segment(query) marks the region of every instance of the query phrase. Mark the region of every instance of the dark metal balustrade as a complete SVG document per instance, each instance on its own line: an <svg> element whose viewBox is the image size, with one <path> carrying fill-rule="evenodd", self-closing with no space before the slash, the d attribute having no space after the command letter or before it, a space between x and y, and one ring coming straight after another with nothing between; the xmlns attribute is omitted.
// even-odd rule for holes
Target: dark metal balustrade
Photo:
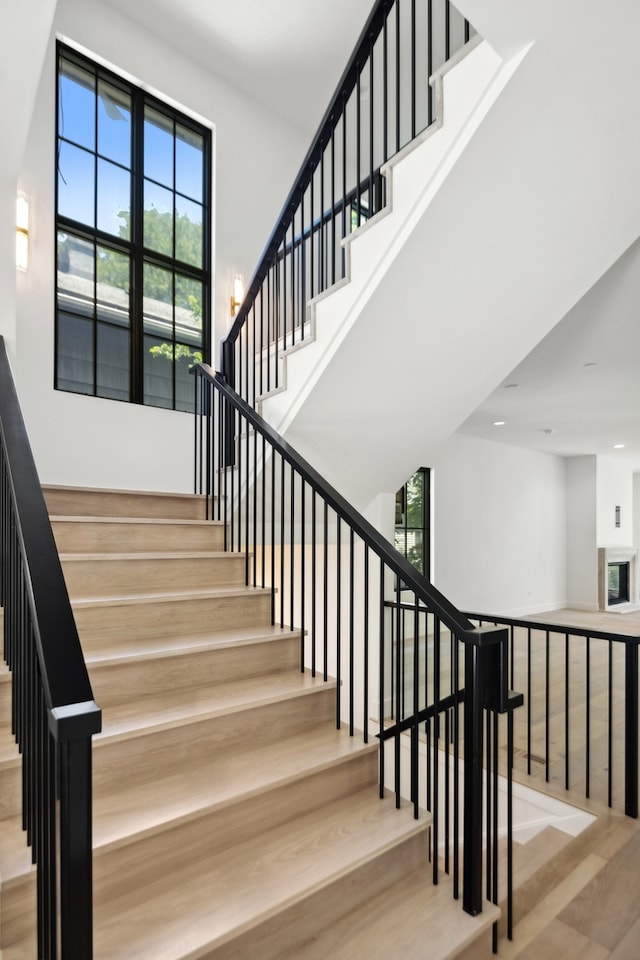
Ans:
<svg viewBox="0 0 640 960"><path fill-rule="evenodd" d="M507 630L475 627L399 553L210 368L201 364L193 370L198 379L195 427L195 491L206 494L209 518L225 522L226 550L244 553L246 583L271 590L273 624L301 631L300 668L336 681L336 726L346 725L353 736L358 728L367 742L372 725L380 739L380 789L391 783L399 806L402 793L411 800L416 818L420 806L432 811L431 854L434 882L438 881L440 861L453 876L454 895L459 896L460 857L463 850L463 908L472 915L481 912L483 899L483 804L484 714L488 760L498 756L497 715L509 715L509 756L512 744L512 711L523 699L507 691ZM490 848L485 860L492 879L489 896L497 900L497 759L492 759L495 776L486 776ZM511 904L511 876L509 867L509 900Z"/></svg>
<svg viewBox="0 0 640 960"><path fill-rule="evenodd" d="M0 507L1 541L0 603L4 609L4 655L12 675L12 727L22 756L23 824L37 869L38 957L44 960L90 960L93 955L92 904L91 737L101 729L101 713L94 700L42 492L22 417L3 340L0 336Z"/></svg>
<svg viewBox="0 0 640 960"><path fill-rule="evenodd" d="M509 629L510 684L516 683L525 691L526 709L518 715L516 736L528 776L541 766L546 783L555 778L569 791L582 791L584 796L623 810L629 816L638 818L639 778L639 637L545 622L499 617L486 614L468 613L469 620ZM552 690L554 677L560 681L561 696Z"/></svg>
<svg viewBox="0 0 640 960"><path fill-rule="evenodd" d="M385 190L381 167L434 121L433 91L429 82L435 71L469 40L472 28L448 0L380 0L374 6L271 235L228 336L222 344L221 369L230 385L252 406L258 397L281 386L279 355L309 337L309 301L345 276L345 261L342 240L385 205Z"/></svg>

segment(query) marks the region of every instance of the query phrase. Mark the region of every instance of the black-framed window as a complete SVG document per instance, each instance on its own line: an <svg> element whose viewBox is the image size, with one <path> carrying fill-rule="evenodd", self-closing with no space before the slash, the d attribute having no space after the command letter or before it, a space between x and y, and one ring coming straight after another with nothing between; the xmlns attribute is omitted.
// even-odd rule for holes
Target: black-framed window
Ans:
<svg viewBox="0 0 640 960"><path fill-rule="evenodd" d="M395 537L395 547L429 580L430 578L430 468L420 468L396 494Z"/></svg>
<svg viewBox="0 0 640 960"><path fill-rule="evenodd" d="M211 139L210 130L64 45L57 44L56 326L55 389L182 410L193 410L195 383L188 370L194 362L209 358L210 302Z"/></svg>

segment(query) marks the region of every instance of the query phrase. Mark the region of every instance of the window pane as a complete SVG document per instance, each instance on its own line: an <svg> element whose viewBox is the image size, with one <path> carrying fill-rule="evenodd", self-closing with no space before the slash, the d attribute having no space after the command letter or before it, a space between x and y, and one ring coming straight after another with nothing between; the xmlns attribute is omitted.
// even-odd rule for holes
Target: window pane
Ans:
<svg viewBox="0 0 640 960"><path fill-rule="evenodd" d="M146 107L145 112L144 135L144 175L173 189L174 183L174 150L173 121L152 108Z"/></svg>
<svg viewBox="0 0 640 960"><path fill-rule="evenodd" d="M176 249L175 253L176 259L197 267L202 267L203 252L202 231L202 206L176 194Z"/></svg>
<svg viewBox="0 0 640 960"><path fill-rule="evenodd" d="M130 173L106 160L99 159L98 164L98 229L125 239L130 239Z"/></svg>
<svg viewBox="0 0 640 960"><path fill-rule="evenodd" d="M62 60L60 66L59 97L58 130L60 136L75 143L86 147L91 150L95 150L95 79L93 74L86 71L68 60Z"/></svg>
<svg viewBox="0 0 640 960"><path fill-rule="evenodd" d="M193 364L202 361L202 352L180 344L176 344L176 368L175 372L176 404L176 409L190 412L194 411L196 377L190 375L189 371Z"/></svg>
<svg viewBox="0 0 640 960"><path fill-rule="evenodd" d="M130 263L127 255L103 246L97 246L97 273L97 315L99 320L105 320L120 326L129 326L130 320Z"/></svg>
<svg viewBox="0 0 640 960"><path fill-rule="evenodd" d="M97 324L97 395L103 397L129 401L129 335L128 330L104 324Z"/></svg>
<svg viewBox="0 0 640 960"><path fill-rule="evenodd" d="M423 485L424 477L422 472L418 472L411 477L406 486L406 522L408 527L423 527Z"/></svg>
<svg viewBox="0 0 640 960"><path fill-rule="evenodd" d="M167 270L144 263L143 292L143 312L144 332L151 333L173 340L173 275L171 271Z"/></svg>
<svg viewBox="0 0 640 960"><path fill-rule="evenodd" d="M173 345L145 335L144 340L144 403L162 407L173 407L173 363L174 351Z"/></svg>
<svg viewBox="0 0 640 960"><path fill-rule="evenodd" d="M176 339L198 346L202 346L202 302L203 298L202 283L187 277L176 275L175 288L175 323Z"/></svg>
<svg viewBox="0 0 640 960"><path fill-rule="evenodd" d="M93 394L93 322L84 318L60 312L58 318L57 388L85 394Z"/></svg>
<svg viewBox="0 0 640 960"><path fill-rule="evenodd" d="M60 142L58 165L58 211L60 215L90 226L94 226L95 177L94 156L81 149L64 142Z"/></svg>
<svg viewBox="0 0 640 960"><path fill-rule="evenodd" d="M173 256L173 193L145 180L144 197L144 245L149 249L160 252L168 256Z"/></svg>
<svg viewBox="0 0 640 960"><path fill-rule="evenodd" d="M128 94L114 86L103 81L98 82L98 153L128 168L131 166L131 98Z"/></svg>
<svg viewBox="0 0 640 960"><path fill-rule="evenodd" d="M94 245L71 234L59 232L57 236L57 255L58 259L57 278L58 289L57 293L58 307L63 310L67 310L92 318L94 311Z"/></svg>
<svg viewBox="0 0 640 960"><path fill-rule="evenodd" d="M178 124L176 128L176 190L197 201L202 201L203 197L203 137Z"/></svg>

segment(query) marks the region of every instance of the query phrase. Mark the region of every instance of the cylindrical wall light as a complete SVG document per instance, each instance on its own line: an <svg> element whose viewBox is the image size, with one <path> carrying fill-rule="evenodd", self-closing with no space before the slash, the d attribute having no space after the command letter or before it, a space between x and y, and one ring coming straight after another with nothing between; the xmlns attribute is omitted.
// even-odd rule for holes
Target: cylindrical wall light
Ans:
<svg viewBox="0 0 640 960"><path fill-rule="evenodd" d="M18 194L16 202L16 266L19 271L26 272L28 265L28 245L29 223L29 206L27 198L22 194Z"/></svg>

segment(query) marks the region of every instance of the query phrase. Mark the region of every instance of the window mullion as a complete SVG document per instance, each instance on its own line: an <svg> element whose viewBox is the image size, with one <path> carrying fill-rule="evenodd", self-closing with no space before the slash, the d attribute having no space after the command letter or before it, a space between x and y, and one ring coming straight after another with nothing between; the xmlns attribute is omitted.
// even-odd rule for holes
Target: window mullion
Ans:
<svg viewBox="0 0 640 960"><path fill-rule="evenodd" d="M143 404L144 392L143 320L144 270L144 96L140 90L134 90L132 107L133 115L132 129L133 143L132 174L132 240L131 259L132 281L131 312L131 400Z"/></svg>

